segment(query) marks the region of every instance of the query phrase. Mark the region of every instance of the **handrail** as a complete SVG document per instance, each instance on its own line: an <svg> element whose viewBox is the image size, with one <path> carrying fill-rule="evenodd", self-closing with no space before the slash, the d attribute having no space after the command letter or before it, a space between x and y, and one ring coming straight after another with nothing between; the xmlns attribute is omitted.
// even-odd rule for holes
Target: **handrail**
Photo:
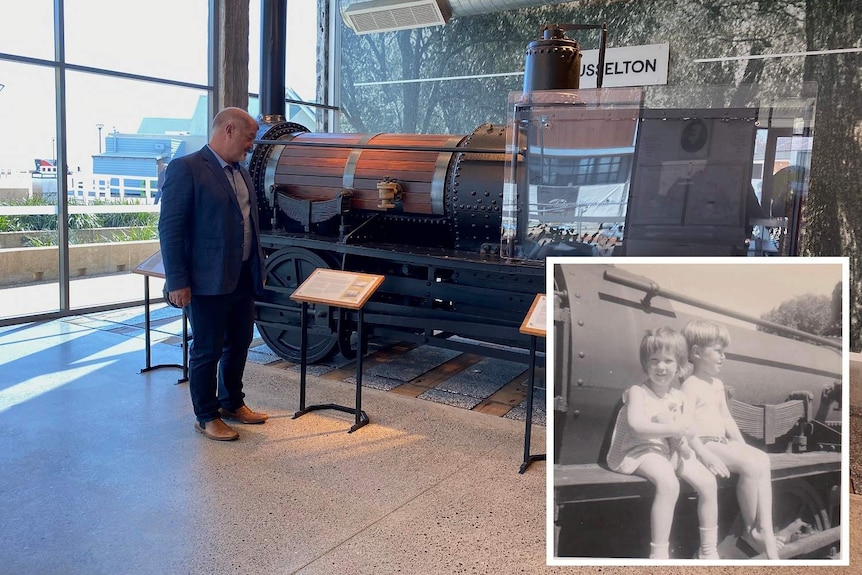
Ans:
<svg viewBox="0 0 862 575"><path fill-rule="evenodd" d="M840 350L842 350L842 342L815 335L766 320L738 312L662 288L656 282L645 282L627 278L611 271L605 271L602 278L608 281L643 291L647 294L642 302L645 306L649 306L652 297L658 296L741 320L768 328L778 332L797 337Z"/></svg>
<svg viewBox="0 0 862 575"><path fill-rule="evenodd" d="M381 144L368 144L344 142L316 142L289 140L277 140L261 139L253 141L255 145L275 145L282 146L349 149L391 151L408 151L444 153L448 152L468 154L487 154L498 155L506 152L502 149L457 147L447 146L436 146Z"/></svg>

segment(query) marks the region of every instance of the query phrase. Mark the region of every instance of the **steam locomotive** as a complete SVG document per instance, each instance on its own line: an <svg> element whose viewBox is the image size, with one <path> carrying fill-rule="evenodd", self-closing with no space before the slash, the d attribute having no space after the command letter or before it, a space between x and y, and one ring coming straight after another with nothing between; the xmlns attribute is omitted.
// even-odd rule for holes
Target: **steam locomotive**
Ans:
<svg viewBox="0 0 862 575"><path fill-rule="evenodd" d="M270 38L262 38L262 88L261 92L262 126L248 164L257 188L263 247L266 253L266 296L256 305L256 323L263 339L280 357L297 362L300 356L299 306L289 296L316 268L331 268L384 275L385 281L362 311L370 334L464 351L480 349L487 356L525 361L529 340L518 329L536 294L545 292L544 256L510 258L500 253L504 206L504 172L520 144L507 142L507 126L483 124L467 135L353 134L310 133L306 127L283 120L282 61L266 62L281 54L279 33ZM530 91L564 87L577 88L581 52L576 42L565 37L565 29L600 28L603 54L606 26L552 26L544 28L543 37L528 46L525 85ZM357 325L354 313L315 304L308 317L307 361L314 362L338 351L348 358L353 356L352 337ZM590 253L591 247L572 234L555 244L578 253Z"/></svg>
<svg viewBox="0 0 862 575"><path fill-rule="evenodd" d="M257 304L257 326L265 342L283 357L296 361L299 357L299 308L288 296L316 268L344 269L385 275L385 281L363 313L374 334L468 350L472 339L524 348L528 343L517 330L536 293L545 291L544 267L541 262L510 263L498 257L503 196L501 180L505 147L505 128L485 124L468 136L325 134L313 134L294 124L280 124L263 135L265 140L279 142L256 147L249 169L257 181L262 222L270 222L261 240L267 255L267 296ZM317 305L310 316L308 361L316 361L337 350L351 357L350 336L356 327L349 313Z"/></svg>
<svg viewBox="0 0 862 575"><path fill-rule="evenodd" d="M638 89L577 90L580 50L564 30L579 27L554 25L543 29L543 38L528 45L524 91L511 102L507 125L482 124L469 134L354 134L314 133L278 114L266 115L248 163L257 188L267 274L266 295L257 305L257 325L263 339L278 355L292 361L299 360L299 307L289 296L317 267L384 275L385 280L363 311L370 334L525 362L529 339L518 330L536 294L545 292L545 258L550 255L744 255L755 131L778 120L778 108L643 109ZM318 304L309 316L308 362L318 361L337 351L352 358L355 313ZM780 111L793 107L783 100Z"/></svg>

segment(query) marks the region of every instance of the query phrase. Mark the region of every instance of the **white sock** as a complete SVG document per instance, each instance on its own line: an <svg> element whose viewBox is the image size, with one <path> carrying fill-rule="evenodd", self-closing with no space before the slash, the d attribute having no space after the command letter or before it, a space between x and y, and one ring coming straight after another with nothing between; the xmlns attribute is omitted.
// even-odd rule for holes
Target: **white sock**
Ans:
<svg viewBox="0 0 862 575"><path fill-rule="evenodd" d="M717 550L717 527L699 527L700 535L700 547L698 555L698 559L720 559Z"/></svg>
<svg viewBox="0 0 862 575"><path fill-rule="evenodd" d="M669 543L666 542L661 544L650 543L651 552L650 553L650 559L669 559Z"/></svg>

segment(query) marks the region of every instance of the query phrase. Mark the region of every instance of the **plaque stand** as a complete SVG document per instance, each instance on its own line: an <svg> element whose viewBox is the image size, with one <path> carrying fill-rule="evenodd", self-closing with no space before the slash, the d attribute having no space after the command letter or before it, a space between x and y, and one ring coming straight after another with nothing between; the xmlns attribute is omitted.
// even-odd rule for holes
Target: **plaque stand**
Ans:
<svg viewBox="0 0 862 575"><path fill-rule="evenodd" d="M133 272L144 276L145 336L145 367L141 369L139 373L145 373L153 370L165 368L176 368L182 370L182 377L175 382L179 384L188 381L188 345L189 339L187 315L182 309L182 341L183 359L182 364L165 364L151 365L151 337L150 294L149 277L155 277L164 279L165 275L160 251L156 253L136 267Z"/></svg>
<svg viewBox="0 0 862 575"><path fill-rule="evenodd" d="M521 333L530 334L530 353L529 374L526 409L526 418L523 461L518 472L522 475L533 461L543 461L547 458L545 454L530 454L531 440L531 432L533 408L533 394L535 386L535 373L538 336L545 337L546 331L545 319L546 315L546 296L542 294L537 294L526 317L520 329Z"/></svg>
<svg viewBox="0 0 862 575"><path fill-rule="evenodd" d="M324 269L318 269L294 291L290 298L301 302L300 379L300 391L299 410L294 414L293 420L311 411L331 409L354 414L355 420L347 433L351 433L368 424L370 420L361 407L363 352L365 348L365 336L363 313L364 304L382 282L383 276ZM334 404L319 404L306 406L307 340L308 323L307 319L309 302L326 304L356 310L358 314L357 319L357 339L355 407L351 407Z"/></svg>

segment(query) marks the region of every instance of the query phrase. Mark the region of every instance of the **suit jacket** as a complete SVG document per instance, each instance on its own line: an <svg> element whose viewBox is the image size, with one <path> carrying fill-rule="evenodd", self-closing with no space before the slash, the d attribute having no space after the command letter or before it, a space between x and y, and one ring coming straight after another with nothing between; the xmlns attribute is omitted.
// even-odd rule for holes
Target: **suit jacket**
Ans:
<svg viewBox="0 0 862 575"><path fill-rule="evenodd" d="M235 291L241 273L243 230L241 210L236 195L218 159L207 145L200 150L187 156L176 158L168 165L162 192L159 225L160 246L166 277L166 290L171 291L191 286L192 295L219 295ZM257 196L249 173L243 166L240 171L249 191L252 242L250 263L255 295L263 296L263 255L260 243Z"/></svg>

